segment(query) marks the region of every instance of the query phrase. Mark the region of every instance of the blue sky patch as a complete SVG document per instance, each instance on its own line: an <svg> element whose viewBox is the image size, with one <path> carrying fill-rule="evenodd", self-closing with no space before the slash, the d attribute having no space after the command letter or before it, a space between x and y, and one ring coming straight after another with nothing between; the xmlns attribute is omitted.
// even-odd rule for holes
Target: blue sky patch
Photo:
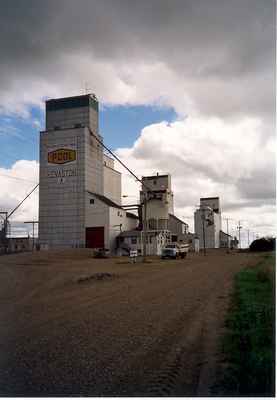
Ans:
<svg viewBox="0 0 277 400"><path fill-rule="evenodd" d="M160 108L151 106L108 106L100 109L99 116L99 125L100 131L103 136L105 144L112 149L120 147L130 147L138 137L141 131L145 126L163 121L173 122L177 116L173 109ZM38 108L32 108L30 111L30 118L26 119L15 116L1 116L0 121L0 167L10 168L17 160L25 159L26 160L39 160L39 131L44 129L45 123L44 112Z"/></svg>
<svg viewBox="0 0 277 400"><path fill-rule="evenodd" d="M160 108L152 106L116 106L112 107L106 107L100 111L99 120L99 129L104 138L105 143L112 149L115 149L119 147L129 147L133 145L134 141L138 138L141 131L145 126L163 121L173 122L177 117L177 115L173 109L169 108Z"/></svg>

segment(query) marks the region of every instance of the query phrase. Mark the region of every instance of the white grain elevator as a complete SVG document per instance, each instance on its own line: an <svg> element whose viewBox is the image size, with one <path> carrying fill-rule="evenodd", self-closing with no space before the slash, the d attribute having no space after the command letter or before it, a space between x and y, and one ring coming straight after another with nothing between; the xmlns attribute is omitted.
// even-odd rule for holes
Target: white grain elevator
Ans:
<svg viewBox="0 0 277 400"><path fill-rule="evenodd" d="M98 132L98 102L95 95L87 95L56 99L46 101L46 130L40 133L40 177L39 200L39 238L41 246L46 248L81 247L86 247L86 195L88 191L101 195L103 194L103 148L96 140L92 133L102 140ZM101 241L100 237L99 246Z"/></svg>

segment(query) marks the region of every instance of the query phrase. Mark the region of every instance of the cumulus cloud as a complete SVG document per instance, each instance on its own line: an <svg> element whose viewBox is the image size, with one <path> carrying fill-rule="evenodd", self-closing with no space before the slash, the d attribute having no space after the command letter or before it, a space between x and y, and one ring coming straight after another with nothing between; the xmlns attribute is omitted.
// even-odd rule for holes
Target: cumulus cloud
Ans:
<svg viewBox="0 0 277 400"><path fill-rule="evenodd" d="M20 160L13 164L11 168L0 168L0 207L1 211L6 211L9 213L28 195L38 182L39 178L39 166L36 161ZM9 219L12 224L12 234L16 233L18 229L21 231L26 233L29 228L24 223L24 221L37 220L38 218L38 190L36 190Z"/></svg>
<svg viewBox="0 0 277 400"><path fill-rule="evenodd" d="M87 83L103 102L114 104L167 104L174 107L178 113L185 115L194 111L206 114L232 117L247 114L271 117L274 110L275 48L275 2L271 0L264 2L257 0L177 0L167 1L143 0L135 3L124 0L82 1L81 5L73 0L47 1L39 0L26 2L18 0L9 2L2 6L0 20L0 47L2 56L0 70L0 108L4 111L26 113L28 104L41 104L44 96L56 97L81 93Z"/></svg>
<svg viewBox="0 0 277 400"><path fill-rule="evenodd" d="M264 126L258 118L247 118L235 122L229 123L219 118L206 118L198 116L198 118L190 117L170 123L163 122L145 127L132 147L117 149L116 154L140 177L146 175L160 173L171 173L176 215L188 222L192 231L194 230L193 221L193 214L200 197L213 196L220 196L223 214L231 219L230 226L236 235L236 227L240 219L244 219L244 228L250 228L261 234L274 234L274 207L275 201L273 140L270 135L267 139L263 135ZM38 162L22 160L15 163L10 169L0 168L0 184L1 188L0 205L2 210L11 210L19 203L38 181ZM120 164L116 163L116 168L123 173L122 194L130 196L124 199L124 204L138 202L140 185L134 179ZM21 222L28 220L37 219L38 207L38 191L13 215L13 220ZM262 156L259 155L262 147Z"/></svg>
<svg viewBox="0 0 277 400"><path fill-rule="evenodd" d="M201 197L220 196L223 212L235 216L244 215L253 225L257 223L257 215L267 207L271 210L271 232L274 232L273 211L275 200L275 184L274 167L275 157L272 137L265 138L263 134L264 126L258 118L248 118L230 123L218 118L205 118L198 116L197 118L189 117L184 120L171 123L163 122L151 125L143 129L140 136L131 148L117 149L117 155L136 171L140 171L141 175L160 173L171 173L175 199L175 211L181 217L192 218L193 212ZM123 174L123 187L134 195L137 189L133 179L119 166Z"/></svg>
<svg viewBox="0 0 277 400"><path fill-rule="evenodd" d="M172 174L175 195L176 213L181 216L191 216L200 196L220 195L223 209L236 217L245 212L249 220L257 221L259 213L264 213L265 229L272 230L272 204L274 200L274 175L275 71L275 0L144 0L133 2L125 0L84 0L80 3L73 0L46 1L40 0L11 0L2 5L0 17L0 114L19 114L25 118L30 118L30 106L44 107L45 98L81 94L87 85L99 98L103 105L124 105L153 104L173 107L179 119L171 124L164 122L146 127L132 147L116 151L140 176L164 171ZM19 185L0 178L2 206L13 207L24 195L26 182ZM9 169L1 169L2 173L16 175L22 172L36 181L37 166L35 162L21 160ZM137 184L124 175L123 189L125 193L137 196ZM26 203L26 208L17 213L17 218L26 219L29 209L33 217L37 211ZM10 127L9 135L21 134ZM39 121L33 120L34 125L39 126Z"/></svg>

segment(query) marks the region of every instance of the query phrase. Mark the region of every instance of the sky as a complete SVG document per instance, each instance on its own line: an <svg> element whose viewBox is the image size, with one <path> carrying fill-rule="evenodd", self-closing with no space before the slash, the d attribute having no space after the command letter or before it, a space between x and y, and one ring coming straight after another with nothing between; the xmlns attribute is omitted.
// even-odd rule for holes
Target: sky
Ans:
<svg viewBox="0 0 277 400"><path fill-rule="evenodd" d="M38 183L39 157L39 131L44 129L45 120L44 103L46 99L83 94L87 91L95 93L100 103L100 129L105 143L139 176L157 173L171 173L176 215L187 222L193 232L193 213L201 197L220 196L224 231L228 217L231 234L237 234L238 220L242 226L242 240L246 243L248 229L251 241L255 236L274 235L276 230L275 162L275 0L144 0L133 2L125 0L83 0L79 2L72 0L28 0L12 0L2 4L0 18L0 209L10 211ZM24 230L23 221L38 218L38 194L36 191L13 216L13 226ZM129 202L138 195L139 186L122 170L123 194L129 195Z"/></svg>

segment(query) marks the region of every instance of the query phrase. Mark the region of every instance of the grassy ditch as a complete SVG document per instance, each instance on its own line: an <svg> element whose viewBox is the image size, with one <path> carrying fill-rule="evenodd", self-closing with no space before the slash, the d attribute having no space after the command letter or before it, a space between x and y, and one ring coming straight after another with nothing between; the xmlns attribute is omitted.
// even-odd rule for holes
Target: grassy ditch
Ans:
<svg viewBox="0 0 277 400"><path fill-rule="evenodd" d="M223 351L226 360L227 366L225 374L220 386L225 395L238 396L274 396L275 392L275 280L275 255L272 252L264 257L263 261L258 264L254 267L249 267L243 270L236 275L231 309L226 321L227 332L223 341Z"/></svg>

